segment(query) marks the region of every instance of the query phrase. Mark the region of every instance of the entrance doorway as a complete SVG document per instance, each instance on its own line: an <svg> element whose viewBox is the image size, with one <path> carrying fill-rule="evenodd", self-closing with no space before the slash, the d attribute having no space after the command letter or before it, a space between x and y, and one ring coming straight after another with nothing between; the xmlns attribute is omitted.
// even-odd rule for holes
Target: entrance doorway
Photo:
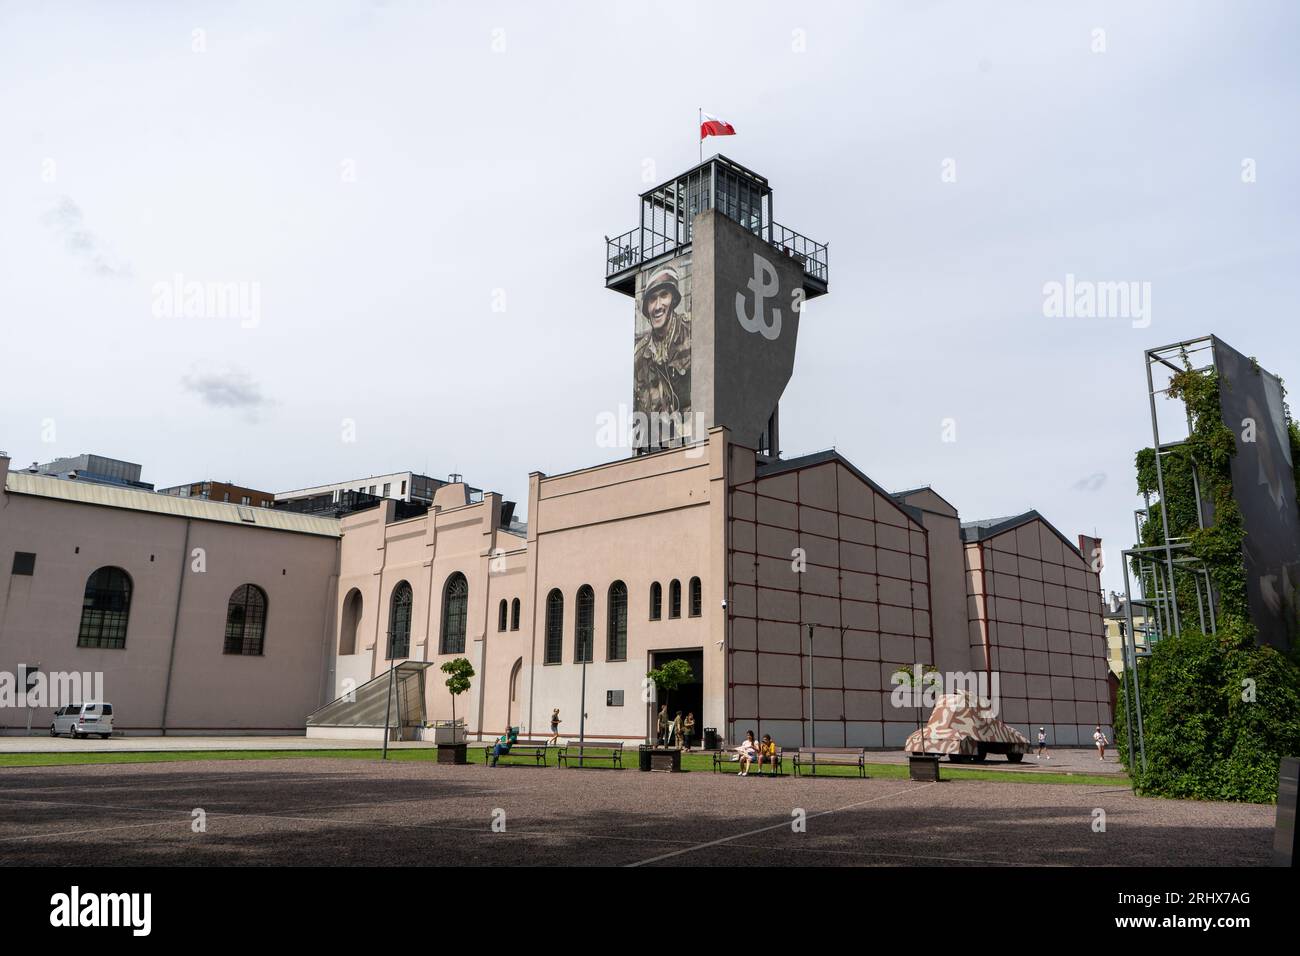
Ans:
<svg viewBox="0 0 1300 956"><path fill-rule="evenodd" d="M666 694L654 709L666 703L669 709L668 713L671 720L679 710L684 718L689 712L694 714L696 723L693 744L698 746L703 734L703 648L689 648L680 650L651 651L650 656L650 669L657 669L670 660L683 660L690 666L692 675L691 681ZM650 737L653 741L655 734L655 714L650 714Z"/></svg>

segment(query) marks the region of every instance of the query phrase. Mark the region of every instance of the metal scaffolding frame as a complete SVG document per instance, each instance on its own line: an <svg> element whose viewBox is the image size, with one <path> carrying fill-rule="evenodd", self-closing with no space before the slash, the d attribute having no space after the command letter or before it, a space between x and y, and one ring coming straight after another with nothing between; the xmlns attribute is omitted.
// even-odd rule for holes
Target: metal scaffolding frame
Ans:
<svg viewBox="0 0 1300 956"><path fill-rule="evenodd" d="M1146 761L1140 691L1137 679L1137 661L1150 655L1152 647L1164 637L1181 633L1184 612L1190 612L1190 608L1179 609L1177 583L1190 579L1196 591L1197 619L1202 633L1216 634L1215 593L1207 565L1190 552L1190 538L1170 534L1163 459L1186 444L1184 440L1161 442L1156 396L1167 393L1169 388L1156 388L1155 369L1162 366L1178 374L1190 371L1204 374L1215 371L1212 335L1145 350L1146 377L1160 516L1160 539L1156 544L1131 548L1122 552L1126 617L1121 633L1124 666L1126 724L1130 767L1135 764L1134 725L1137 729L1137 755L1145 771ZM1152 525L1151 495L1144 491L1144 506L1134 511L1135 540L1142 541L1142 528ZM1205 515L1197 472L1193 466L1192 483L1198 527L1205 528ZM1134 623L1134 605L1142 609L1141 624ZM1196 364L1207 350L1211 353L1207 364ZM1193 426L1189 410L1186 414L1189 435ZM1127 691L1132 680L1132 695Z"/></svg>
<svg viewBox="0 0 1300 956"><path fill-rule="evenodd" d="M719 154L640 195L639 223L635 228L615 237L606 236L606 287L634 296L636 274L651 263L681 254L692 245L694 216L714 208L796 262L803 268L806 297L812 298L828 292L828 245L815 241L773 220L773 192L766 178Z"/></svg>

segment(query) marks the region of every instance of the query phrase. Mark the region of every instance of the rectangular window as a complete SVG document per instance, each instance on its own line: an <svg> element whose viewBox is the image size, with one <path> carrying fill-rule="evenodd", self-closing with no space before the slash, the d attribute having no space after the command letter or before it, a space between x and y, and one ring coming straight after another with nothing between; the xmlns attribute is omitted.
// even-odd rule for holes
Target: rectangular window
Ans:
<svg viewBox="0 0 1300 956"><path fill-rule="evenodd" d="M624 690L607 690L607 706L616 707L620 707L624 706Z"/></svg>
<svg viewBox="0 0 1300 956"><path fill-rule="evenodd" d="M382 487L382 496L386 498L390 497L391 489L391 483L384 483Z"/></svg>
<svg viewBox="0 0 1300 956"><path fill-rule="evenodd" d="M251 496L241 496L241 504L248 507L251 503Z"/></svg>
<svg viewBox="0 0 1300 956"><path fill-rule="evenodd" d="M78 647L113 649L123 649L125 645L127 618L125 611L100 609L87 607L83 611L78 637Z"/></svg>
<svg viewBox="0 0 1300 956"><path fill-rule="evenodd" d="M33 576L36 556L36 553L20 552L15 552L13 560L12 575Z"/></svg>
<svg viewBox="0 0 1300 956"><path fill-rule="evenodd" d="M400 486L401 490L400 493L403 498L406 494L407 483L404 479Z"/></svg>

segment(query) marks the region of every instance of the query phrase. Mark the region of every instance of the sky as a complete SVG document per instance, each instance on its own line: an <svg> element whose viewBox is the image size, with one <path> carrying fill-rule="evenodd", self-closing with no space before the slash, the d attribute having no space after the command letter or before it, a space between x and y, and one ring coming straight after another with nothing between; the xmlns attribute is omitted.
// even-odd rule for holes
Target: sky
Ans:
<svg viewBox="0 0 1300 956"><path fill-rule="evenodd" d="M738 135L705 143L770 179L777 221L829 245L830 291L803 312L795 370L780 407L785 458L834 447L886 489L932 485L969 521L1038 509L1068 537L1098 533L1107 545L1103 586L1122 590L1118 550L1132 544L1133 454L1151 440L1142 351L1213 332L1288 381L1299 382L1300 7L1289 2L475 3L0 3L0 444L19 466L87 451L138 462L157 487L212 478L277 491L407 469L465 480L525 504L529 471L557 474L622 456L601 444L601 421L631 399L633 302L603 287L604 240L637 224L637 194L698 162L697 109L732 122ZM1051 307L1048 289L1068 283L1133 283L1130 307L1099 316ZM194 311L169 294L177 282L234 288L241 297Z"/></svg>

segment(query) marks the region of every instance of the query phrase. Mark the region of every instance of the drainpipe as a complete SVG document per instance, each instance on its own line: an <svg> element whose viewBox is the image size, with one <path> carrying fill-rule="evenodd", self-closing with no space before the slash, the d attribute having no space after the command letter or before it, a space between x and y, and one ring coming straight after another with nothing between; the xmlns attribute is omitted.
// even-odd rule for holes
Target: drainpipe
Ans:
<svg viewBox="0 0 1300 956"><path fill-rule="evenodd" d="M165 737L168 714L170 694L181 610L184 594L187 564L190 558L190 538L192 519L186 519L185 539L180 563L176 602L170 646L167 673L165 684L163 705L159 732Z"/></svg>

